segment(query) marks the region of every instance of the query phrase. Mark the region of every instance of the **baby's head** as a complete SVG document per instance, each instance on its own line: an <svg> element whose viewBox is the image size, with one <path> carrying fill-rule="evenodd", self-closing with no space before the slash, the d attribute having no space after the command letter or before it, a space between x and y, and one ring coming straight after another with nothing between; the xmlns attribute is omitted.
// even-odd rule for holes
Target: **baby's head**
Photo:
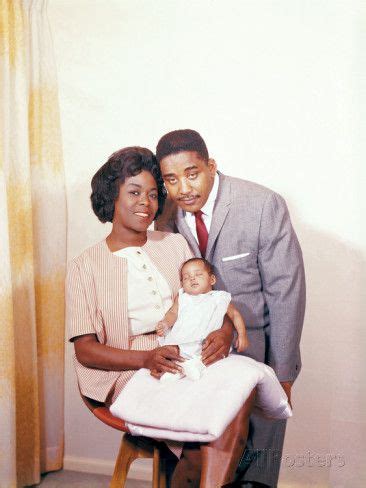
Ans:
<svg viewBox="0 0 366 488"><path fill-rule="evenodd" d="M212 286L216 283L216 278L214 274L212 265L208 261L203 258L191 258L182 265L181 272L182 285L185 292L191 295L203 294L212 290Z"/></svg>

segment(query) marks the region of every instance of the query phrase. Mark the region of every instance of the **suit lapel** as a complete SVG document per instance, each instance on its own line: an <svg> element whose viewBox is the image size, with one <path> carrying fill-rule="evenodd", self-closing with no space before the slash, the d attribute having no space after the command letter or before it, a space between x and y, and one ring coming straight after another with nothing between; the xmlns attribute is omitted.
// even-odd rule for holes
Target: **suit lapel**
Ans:
<svg viewBox="0 0 366 488"><path fill-rule="evenodd" d="M181 235L183 235L189 244L190 247L195 256L200 257L201 253L199 249L198 244L196 240L192 234L187 223L186 222L184 216L184 214L181 208L178 208L176 218L176 225L178 230Z"/></svg>
<svg viewBox="0 0 366 488"><path fill-rule="evenodd" d="M225 177L225 176L219 173L219 185L218 192L213 212L208 241L206 253L206 258L210 260L214 245L224 223L230 207L231 201L231 188L230 183Z"/></svg>

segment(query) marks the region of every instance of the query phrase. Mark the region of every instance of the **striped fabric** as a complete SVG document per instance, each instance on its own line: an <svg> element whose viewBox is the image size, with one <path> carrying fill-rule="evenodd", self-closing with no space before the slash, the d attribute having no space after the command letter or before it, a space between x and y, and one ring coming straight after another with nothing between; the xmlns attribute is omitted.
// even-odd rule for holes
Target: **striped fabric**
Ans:
<svg viewBox="0 0 366 488"><path fill-rule="evenodd" d="M127 260L111 253L104 240L85 251L70 263L67 276L66 287L66 320L70 341L77 336L91 333L96 334L99 342L115 348L139 350L151 350L158 346L155 333L146 334L130 337L128 331L127 277ZM143 248L168 282L172 292L172 298L177 294L180 286L179 270L183 262L190 258L192 254L184 238L178 234L148 231L148 239ZM113 401L135 372L131 370L118 372L93 369L81 365L74 355L74 363L81 391L85 396L104 402L113 390Z"/></svg>

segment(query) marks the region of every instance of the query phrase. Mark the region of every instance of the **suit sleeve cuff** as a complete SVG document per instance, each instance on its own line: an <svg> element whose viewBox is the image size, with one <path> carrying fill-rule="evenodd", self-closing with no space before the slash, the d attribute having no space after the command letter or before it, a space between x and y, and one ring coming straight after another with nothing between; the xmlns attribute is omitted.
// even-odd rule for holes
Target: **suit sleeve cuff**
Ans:
<svg viewBox="0 0 366 488"><path fill-rule="evenodd" d="M294 382L300 372L301 368L301 363L296 363L290 367L289 366L288 364L280 365L274 365L269 364L274 370L279 381L280 382Z"/></svg>

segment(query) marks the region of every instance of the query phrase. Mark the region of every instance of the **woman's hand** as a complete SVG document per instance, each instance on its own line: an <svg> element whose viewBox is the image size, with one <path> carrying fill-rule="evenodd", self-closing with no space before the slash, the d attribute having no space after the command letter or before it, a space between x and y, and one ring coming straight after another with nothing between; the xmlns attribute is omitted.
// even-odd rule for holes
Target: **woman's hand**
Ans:
<svg viewBox="0 0 366 488"><path fill-rule="evenodd" d="M167 345L169 346L165 346L159 347L149 352L146 359L144 367L148 368L155 377L162 373L169 372L174 374L182 371L182 369L177 363L185 360L179 355L179 346Z"/></svg>

